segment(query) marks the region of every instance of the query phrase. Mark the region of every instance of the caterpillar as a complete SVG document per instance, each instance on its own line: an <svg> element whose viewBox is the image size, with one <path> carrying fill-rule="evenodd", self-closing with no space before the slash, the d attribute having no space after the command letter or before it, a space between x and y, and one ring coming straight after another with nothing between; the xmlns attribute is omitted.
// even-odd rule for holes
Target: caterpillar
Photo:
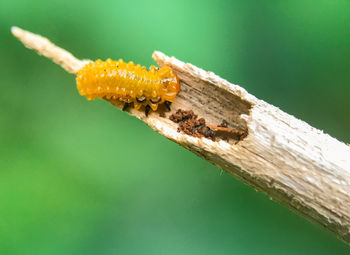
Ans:
<svg viewBox="0 0 350 255"><path fill-rule="evenodd" d="M136 65L132 62L126 63L122 60L114 61L108 58L106 61L98 60L94 62L90 62L78 71L76 79L77 87L80 95L85 96L88 100L92 100L96 98L102 98L118 100L124 103L123 111L131 105L138 110L143 106L145 107L145 113L147 117L150 110L156 111L159 104L164 103L170 110L170 105L175 99L180 90L180 83L176 75L170 67L164 66L159 69L152 65L148 71L145 67L138 64Z"/></svg>

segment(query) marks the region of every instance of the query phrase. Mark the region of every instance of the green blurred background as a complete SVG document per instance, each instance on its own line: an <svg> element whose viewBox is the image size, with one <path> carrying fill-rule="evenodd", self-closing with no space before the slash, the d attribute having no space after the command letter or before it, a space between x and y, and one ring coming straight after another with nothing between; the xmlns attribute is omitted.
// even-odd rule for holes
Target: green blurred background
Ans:
<svg viewBox="0 0 350 255"><path fill-rule="evenodd" d="M102 101L89 102L77 94L74 77L48 60L24 48L10 33L10 26L15 25L47 37L79 58L121 58L148 66L153 63L151 56L155 49L218 74L231 82L241 85L251 93L343 141L350 141L349 129L350 125L350 2L345 0L309 1L190 1L186 0L168 1L51 1L15 0L0 3L0 205L0 254L240 254L350 254L350 248L332 235L233 178L207 162L156 133L144 124Z"/></svg>

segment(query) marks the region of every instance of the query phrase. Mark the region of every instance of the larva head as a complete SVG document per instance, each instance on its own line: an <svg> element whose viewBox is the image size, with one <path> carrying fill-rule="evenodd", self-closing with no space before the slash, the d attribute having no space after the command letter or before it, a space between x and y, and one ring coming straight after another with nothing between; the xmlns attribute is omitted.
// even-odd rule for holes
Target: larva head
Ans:
<svg viewBox="0 0 350 255"><path fill-rule="evenodd" d="M174 101L177 94L179 93L180 89L180 84L179 80L177 76L169 66L164 66L158 70L158 74L160 78L162 84L163 90L163 94L162 99L166 101L172 102Z"/></svg>

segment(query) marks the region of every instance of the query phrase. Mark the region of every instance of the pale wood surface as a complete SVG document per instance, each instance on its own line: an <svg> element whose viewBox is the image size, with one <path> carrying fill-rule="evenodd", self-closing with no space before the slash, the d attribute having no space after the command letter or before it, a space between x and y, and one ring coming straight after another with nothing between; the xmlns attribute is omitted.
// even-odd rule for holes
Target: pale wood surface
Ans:
<svg viewBox="0 0 350 255"><path fill-rule="evenodd" d="M165 64L171 66L178 75L181 82L181 91L172 106L172 111L166 114L166 118L160 117L158 113L151 113L148 118L142 112L131 109L129 113L145 122L156 131L223 169L232 175L314 222L318 223L346 242L350 244L350 150L349 146L310 126L306 123L251 95L242 88L225 81L211 72L207 72L193 65L184 63L173 57L169 57L160 52L154 52L153 57L160 67ZM234 140L227 141L221 140L214 141L204 138L197 138L177 132L177 125L167 118L172 113L179 108L186 110L192 110L201 117L205 118L209 125L218 125L225 119L231 128L236 128L248 132L247 136L238 142ZM79 60L66 51L54 45L44 38L17 28L12 28L12 33L28 47L51 59L71 73L76 73L88 60ZM110 102L120 108L121 104L111 101Z"/></svg>

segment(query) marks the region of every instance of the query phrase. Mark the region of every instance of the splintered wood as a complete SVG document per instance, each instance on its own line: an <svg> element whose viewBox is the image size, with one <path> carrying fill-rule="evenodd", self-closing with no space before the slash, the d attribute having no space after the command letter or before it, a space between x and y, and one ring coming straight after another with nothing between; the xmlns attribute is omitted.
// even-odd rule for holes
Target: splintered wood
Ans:
<svg viewBox="0 0 350 255"><path fill-rule="evenodd" d="M350 149L347 145L312 127L306 123L255 97L240 87L232 84L211 72L207 72L191 64L187 64L173 57L169 57L157 51L152 56L159 66L168 65L175 71L181 82L181 90L172 106L172 110L168 113L152 113L147 118L143 112L132 109L128 113L143 121L160 134L188 149L232 175L314 222L319 224L346 242L350 244ZM13 28L12 33L28 47L49 58L69 72L76 73L87 61L77 59L66 51L52 44L45 38L17 28ZM214 132L235 133L239 139L213 139L204 135L193 135L178 131L178 124L168 119L170 115L175 114L177 109L190 110L198 116L198 123L195 121L187 127L193 134L206 127ZM114 106L123 107L116 102L109 100ZM225 125L219 125L224 119Z"/></svg>

